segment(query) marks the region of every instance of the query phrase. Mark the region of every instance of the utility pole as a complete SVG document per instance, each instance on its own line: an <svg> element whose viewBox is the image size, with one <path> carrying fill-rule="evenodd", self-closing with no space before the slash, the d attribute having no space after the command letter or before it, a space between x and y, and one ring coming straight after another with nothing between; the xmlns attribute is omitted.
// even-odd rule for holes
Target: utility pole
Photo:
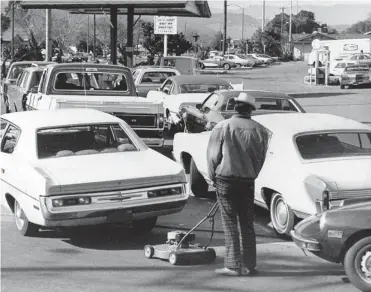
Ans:
<svg viewBox="0 0 371 292"><path fill-rule="evenodd" d="M51 39L52 41L51 34L51 27L52 23L51 18L51 9L46 9L46 59L44 60L49 61L51 60L52 50L52 46Z"/></svg>
<svg viewBox="0 0 371 292"><path fill-rule="evenodd" d="M281 47L283 52L284 43L283 34L284 16L284 12L285 8L283 7L281 7L282 12L281 13Z"/></svg>
<svg viewBox="0 0 371 292"><path fill-rule="evenodd" d="M224 0L224 26L223 43L223 55L225 55L227 40L227 0Z"/></svg>
<svg viewBox="0 0 371 292"><path fill-rule="evenodd" d="M88 13L87 17L88 15L88 19L87 34L87 42L86 40L87 46L87 53L89 53L89 36L90 22L90 18Z"/></svg>
<svg viewBox="0 0 371 292"><path fill-rule="evenodd" d="M290 2L290 10L289 25L289 38L290 50L291 50L292 34L292 0Z"/></svg>
<svg viewBox="0 0 371 292"><path fill-rule="evenodd" d="M262 32L264 31L265 25L265 0L263 0L262 13Z"/></svg>
<svg viewBox="0 0 371 292"><path fill-rule="evenodd" d="M93 18L93 58L95 61L96 53L96 16L94 13Z"/></svg>
<svg viewBox="0 0 371 292"><path fill-rule="evenodd" d="M244 15L245 17L244 11L244 7L242 7L242 37L241 38L243 42L244 36Z"/></svg>
<svg viewBox="0 0 371 292"><path fill-rule="evenodd" d="M12 6L12 38L11 47L11 51L12 63L14 60L14 38L15 36L14 29L15 19L14 21L15 9L15 1L13 1Z"/></svg>

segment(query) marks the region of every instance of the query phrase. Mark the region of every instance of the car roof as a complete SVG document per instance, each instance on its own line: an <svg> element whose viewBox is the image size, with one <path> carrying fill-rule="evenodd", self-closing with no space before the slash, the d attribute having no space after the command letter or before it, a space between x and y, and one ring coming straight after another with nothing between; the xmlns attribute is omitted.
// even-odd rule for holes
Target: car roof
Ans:
<svg viewBox="0 0 371 292"><path fill-rule="evenodd" d="M32 72L37 71L42 72L44 70L45 66L39 66L35 67L28 67L22 70L24 71L28 71Z"/></svg>
<svg viewBox="0 0 371 292"><path fill-rule="evenodd" d="M26 129L32 131L40 128L66 126L64 125L99 123L113 123L122 122L122 120L106 113L97 110L85 108L81 109L74 109L43 110L32 111L14 112L15 113L4 114L0 117L18 126L22 130Z"/></svg>
<svg viewBox="0 0 371 292"><path fill-rule="evenodd" d="M353 130L363 130L371 132L371 129L366 125L354 120L334 115L321 113L293 113L291 114L281 113L271 114L254 116L254 120L262 124L274 133L276 132L285 133L292 135L308 132L330 131Z"/></svg>
<svg viewBox="0 0 371 292"><path fill-rule="evenodd" d="M250 89L242 90L235 90L231 89L233 90L219 90L214 92L225 97L226 98L234 97L241 93L241 92L245 92L255 97L274 98L289 99L287 98L293 99L295 99L284 93L278 92L269 91L255 90L248 90Z"/></svg>
<svg viewBox="0 0 371 292"><path fill-rule="evenodd" d="M35 64L39 65L46 64L44 65L52 64L56 64L55 62L43 61L17 61L19 62L14 62L10 65L15 65L30 64Z"/></svg>
<svg viewBox="0 0 371 292"><path fill-rule="evenodd" d="M118 65L105 64L89 63L78 63L74 62L76 63L57 63L51 64L47 66L48 68L59 69L79 68L79 67L84 69L87 68L95 68L114 69L118 69L131 70L127 67Z"/></svg>
<svg viewBox="0 0 371 292"><path fill-rule="evenodd" d="M153 67L148 67L142 66L144 67L140 67L134 68L134 70L138 70L153 71L165 71L174 72L178 72L178 70L174 68L168 67L163 67L159 66Z"/></svg>
<svg viewBox="0 0 371 292"><path fill-rule="evenodd" d="M213 83L218 82L216 83L221 84L230 85L230 83L226 80L215 76L210 76L192 75L181 75L177 76L173 76L169 78L178 83L197 84L204 83L208 84L209 83Z"/></svg>
<svg viewBox="0 0 371 292"><path fill-rule="evenodd" d="M190 56L167 56L165 57L165 56L161 58L168 59L176 59L174 58L183 59L195 59L197 60L198 58Z"/></svg>

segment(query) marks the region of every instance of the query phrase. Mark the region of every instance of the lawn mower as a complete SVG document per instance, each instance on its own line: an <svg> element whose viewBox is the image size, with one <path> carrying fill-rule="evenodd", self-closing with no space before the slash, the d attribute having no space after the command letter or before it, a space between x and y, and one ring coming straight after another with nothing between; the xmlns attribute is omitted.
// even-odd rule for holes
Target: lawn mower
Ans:
<svg viewBox="0 0 371 292"><path fill-rule="evenodd" d="M167 232L167 241L165 244L153 245L146 245L144 248L144 254L147 259L156 258L168 260L173 265L199 263L212 263L216 257L215 249L208 247L212 240L214 233L215 215L219 207L217 202L216 202L205 217L194 226L191 230L187 232L179 230ZM209 219L210 219L212 225L210 238L208 242L205 246L195 242L195 234L191 233L204 222Z"/></svg>

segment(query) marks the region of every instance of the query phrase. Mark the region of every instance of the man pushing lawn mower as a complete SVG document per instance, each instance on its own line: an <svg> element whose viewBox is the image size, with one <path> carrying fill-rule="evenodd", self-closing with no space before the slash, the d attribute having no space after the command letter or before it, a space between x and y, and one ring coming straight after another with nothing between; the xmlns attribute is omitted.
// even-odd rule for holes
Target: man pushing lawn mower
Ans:
<svg viewBox="0 0 371 292"><path fill-rule="evenodd" d="M207 160L210 177L213 181L216 188L217 197L221 214L225 238L226 251L224 263L224 268L215 270L217 274L232 276L251 275L256 274L256 240L253 222L254 210L254 182L263 165L268 147L269 133L262 125L251 119L251 112L256 109L255 98L246 93L241 93L235 100L235 109L237 113L232 118L219 122L212 131L207 150ZM239 220L240 233L237 227Z"/></svg>

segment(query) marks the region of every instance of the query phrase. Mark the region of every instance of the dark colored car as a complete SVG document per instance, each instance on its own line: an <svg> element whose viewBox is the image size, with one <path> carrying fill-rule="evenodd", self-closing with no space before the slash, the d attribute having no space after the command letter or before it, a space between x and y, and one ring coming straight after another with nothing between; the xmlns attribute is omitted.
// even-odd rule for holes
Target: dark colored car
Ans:
<svg viewBox="0 0 371 292"><path fill-rule="evenodd" d="M345 201L342 207L330 210L320 214L308 217L295 226L295 230L291 231L291 235L296 244L303 250L308 251L321 258L331 262L342 263L348 277L352 284L362 291L367 292L371 291L371 198L362 199Z"/></svg>
<svg viewBox="0 0 371 292"><path fill-rule="evenodd" d="M288 112L306 112L295 99L283 93L272 92L268 91L244 90L217 90L212 93L206 98L202 104L197 104L196 107L186 106L181 109L187 132L198 133L206 130L210 130L215 124L224 119L230 118L236 113L234 109L235 103L234 99L242 92L245 92L255 97L256 100L257 110L253 111L253 115Z"/></svg>
<svg viewBox="0 0 371 292"><path fill-rule="evenodd" d="M346 67L341 75L340 81L340 85L341 89L344 89L346 85L348 87L368 84L369 86L371 83L371 74L368 65L350 65Z"/></svg>

